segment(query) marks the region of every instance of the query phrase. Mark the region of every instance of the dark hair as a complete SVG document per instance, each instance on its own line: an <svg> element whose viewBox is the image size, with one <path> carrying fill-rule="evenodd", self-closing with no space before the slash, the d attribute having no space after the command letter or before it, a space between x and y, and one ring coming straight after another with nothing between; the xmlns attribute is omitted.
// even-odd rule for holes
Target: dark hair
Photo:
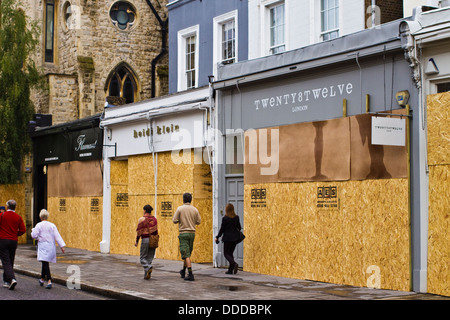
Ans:
<svg viewBox="0 0 450 320"><path fill-rule="evenodd" d="M148 204L144 206L143 209L146 213L151 213L153 210L152 206Z"/></svg>
<svg viewBox="0 0 450 320"><path fill-rule="evenodd" d="M192 199L192 195L189 193L184 193L183 196L183 203L191 203Z"/></svg>

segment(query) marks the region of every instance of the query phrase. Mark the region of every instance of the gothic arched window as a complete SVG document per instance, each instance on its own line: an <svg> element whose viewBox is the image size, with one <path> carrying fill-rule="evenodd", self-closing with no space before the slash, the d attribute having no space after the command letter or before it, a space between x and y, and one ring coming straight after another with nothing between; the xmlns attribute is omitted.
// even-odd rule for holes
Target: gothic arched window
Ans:
<svg viewBox="0 0 450 320"><path fill-rule="evenodd" d="M113 70L110 75L108 79L106 89L107 89L106 96L112 96L121 97L125 98L126 103L130 103L135 102L138 98L138 92L137 83L136 79L131 70L126 64L121 64Z"/></svg>

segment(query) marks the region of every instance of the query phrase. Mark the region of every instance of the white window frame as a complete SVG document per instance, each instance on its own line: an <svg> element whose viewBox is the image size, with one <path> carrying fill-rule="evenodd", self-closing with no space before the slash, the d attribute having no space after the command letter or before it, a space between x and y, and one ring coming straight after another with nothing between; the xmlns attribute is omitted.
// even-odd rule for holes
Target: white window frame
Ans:
<svg viewBox="0 0 450 320"><path fill-rule="evenodd" d="M319 3L319 8L320 34L320 41L327 41L332 39L324 40L324 36L331 33L336 32L338 33L337 37L341 37L341 22L340 20L342 8L340 0L337 1L337 7L338 13L336 21L338 26L337 28L330 29L326 30L322 30L322 17L323 19L322 12L323 12L322 8L322 4L324 0L320 0Z"/></svg>
<svg viewBox="0 0 450 320"><path fill-rule="evenodd" d="M199 69L199 44L200 40L199 25L197 25L178 31L177 36L178 55L177 56L178 76L177 83L178 91L187 90L186 61L186 39L192 36L196 36L195 51L195 87L198 87Z"/></svg>
<svg viewBox="0 0 450 320"><path fill-rule="evenodd" d="M238 62L238 42L239 44L238 37L238 11L234 10L229 12L213 18L213 73L216 77L217 73L217 68L219 63L223 61L222 52L222 46L223 38L222 27L224 24L234 20L235 26L235 62Z"/></svg>
<svg viewBox="0 0 450 320"><path fill-rule="evenodd" d="M285 12L284 23L284 45L285 47L284 52L289 50L288 37L289 16L288 14L289 6L288 8L289 0L262 0L260 6L261 10L260 13L260 18L261 24L260 29L262 34L261 39L261 51L262 55L272 55L271 49L270 36L270 9L279 5L284 4Z"/></svg>
<svg viewBox="0 0 450 320"><path fill-rule="evenodd" d="M269 8L269 39L270 37L269 44L269 50L271 54L276 54L272 51L277 48L284 47L283 51L279 51L282 52L286 51L286 12L285 7L286 9L285 3L279 3ZM273 9L281 7L282 5L284 10L283 23L283 40L285 40L281 43L278 43L274 45L272 43L272 30L273 26L270 23L272 19L270 19L271 14ZM274 27L279 29L280 25L279 25L278 25Z"/></svg>

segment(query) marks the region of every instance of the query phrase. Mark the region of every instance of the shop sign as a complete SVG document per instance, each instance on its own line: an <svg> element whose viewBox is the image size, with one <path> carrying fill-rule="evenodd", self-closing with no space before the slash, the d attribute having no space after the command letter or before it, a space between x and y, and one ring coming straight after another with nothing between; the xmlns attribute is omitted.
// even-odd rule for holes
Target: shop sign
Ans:
<svg viewBox="0 0 450 320"><path fill-rule="evenodd" d="M99 198L91 198L90 212L93 213L99 213L100 209L100 203Z"/></svg>
<svg viewBox="0 0 450 320"><path fill-rule="evenodd" d="M231 103L229 114L232 128L238 125L245 130L252 128L259 128L303 122L314 121L333 118L342 117L343 99L349 100L349 109L361 103L359 73L352 70L338 74L328 74L324 77L319 76L312 78L288 78L275 82L241 88L242 98L242 103ZM242 115L241 119L236 118Z"/></svg>
<svg viewBox="0 0 450 320"><path fill-rule="evenodd" d="M116 199L115 206L118 207L128 207L128 193L117 193L116 195Z"/></svg>
<svg viewBox="0 0 450 320"><path fill-rule="evenodd" d="M34 139L34 143L37 151L35 154L36 158L38 164L42 164L59 163L72 161L95 160L102 158L102 148L103 130L97 127L75 131L70 131L66 133L60 133L45 135Z"/></svg>
<svg viewBox="0 0 450 320"><path fill-rule="evenodd" d="M125 156L139 154L145 154L153 152L160 152L203 147L204 142L203 135L204 126L202 110L179 115L172 115L154 119L150 121L130 122L122 123L119 125L111 127L111 138L107 143L113 145L117 143L117 151L116 156Z"/></svg>
<svg viewBox="0 0 450 320"><path fill-rule="evenodd" d="M66 212L66 199L64 198L60 198L59 201L59 212Z"/></svg>
<svg viewBox="0 0 450 320"><path fill-rule="evenodd" d="M162 217L172 217L173 215L173 209L172 202L170 201L161 201L161 204L160 213Z"/></svg>
<svg viewBox="0 0 450 320"><path fill-rule="evenodd" d="M406 132L406 120L400 118L378 117L372 117L372 139L371 141L372 145L380 145L401 146L405 146Z"/></svg>
<svg viewBox="0 0 450 320"><path fill-rule="evenodd" d="M266 198L267 195L266 190L265 188L255 188L251 189L251 207L254 208L265 208L267 207Z"/></svg>
<svg viewBox="0 0 450 320"><path fill-rule="evenodd" d="M337 186L322 186L317 188L317 198L316 207L319 209L339 209L339 205L338 190Z"/></svg>

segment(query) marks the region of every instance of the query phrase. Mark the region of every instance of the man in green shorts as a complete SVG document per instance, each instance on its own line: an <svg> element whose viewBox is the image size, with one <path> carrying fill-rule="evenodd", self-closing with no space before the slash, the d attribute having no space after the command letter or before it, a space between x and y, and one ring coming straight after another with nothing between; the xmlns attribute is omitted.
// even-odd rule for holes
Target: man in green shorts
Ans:
<svg viewBox="0 0 450 320"><path fill-rule="evenodd" d="M191 205L192 197L191 193L183 193L183 205L178 207L173 217L173 224L179 224L179 236L180 250L181 256L184 261L183 269L180 271L181 277L188 281L194 281L194 277L192 272L192 268L190 258L191 254L193 250L193 246L195 237L195 232L196 226L201 223L201 218L198 209ZM185 276L186 268L188 269L188 277Z"/></svg>

